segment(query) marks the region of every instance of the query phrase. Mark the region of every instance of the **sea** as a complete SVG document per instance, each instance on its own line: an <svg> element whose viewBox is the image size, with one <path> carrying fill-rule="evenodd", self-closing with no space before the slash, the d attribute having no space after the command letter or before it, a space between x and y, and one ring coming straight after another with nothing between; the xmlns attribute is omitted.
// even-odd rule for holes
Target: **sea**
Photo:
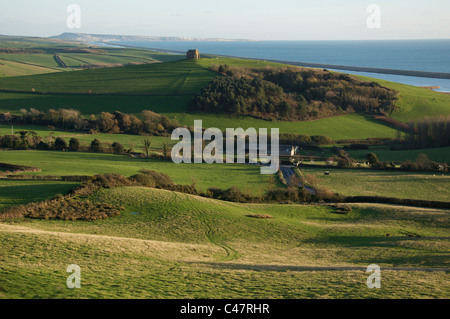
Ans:
<svg viewBox="0 0 450 319"><path fill-rule="evenodd" d="M180 51L184 52L190 49L198 49L200 53L236 56L240 57L326 64L391 69L417 71L439 72L450 73L450 39L442 40L387 40L365 41L122 41L114 42L110 44L166 50ZM443 79L372 73L338 70L336 71L352 74L357 74L417 86L426 86L439 87L436 91L450 92L450 79Z"/></svg>

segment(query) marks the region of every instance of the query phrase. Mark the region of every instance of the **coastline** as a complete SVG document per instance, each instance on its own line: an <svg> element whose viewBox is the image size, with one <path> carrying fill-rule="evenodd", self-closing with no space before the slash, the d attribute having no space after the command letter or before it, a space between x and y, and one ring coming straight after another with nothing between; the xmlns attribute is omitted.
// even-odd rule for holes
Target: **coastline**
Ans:
<svg viewBox="0 0 450 319"><path fill-rule="evenodd" d="M235 58L249 60L257 60L304 67L327 69L331 69L348 71L361 72L382 74L415 77L450 80L450 73L444 72L419 71L411 70L406 70L383 68L364 67L356 66L340 65L304 62L291 61L275 59L268 59L237 56L212 53L203 52L202 54L208 56L230 58ZM185 54L185 51L164 49L149 47L118 44L113 42L114 45L121 46L127 48L133 48L149 50L167 53Z"/></svg>

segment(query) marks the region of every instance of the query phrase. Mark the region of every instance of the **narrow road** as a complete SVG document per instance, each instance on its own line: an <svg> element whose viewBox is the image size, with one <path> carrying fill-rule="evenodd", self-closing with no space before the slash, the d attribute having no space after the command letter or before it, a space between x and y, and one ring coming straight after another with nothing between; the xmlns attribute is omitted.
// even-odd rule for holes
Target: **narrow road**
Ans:
<svg viewBox="0 0 450 319"><path fill-rule="evenodd" d="M286 182L289 183L291 176L295 175L294 169L292 166L286 165L282 165L281 164L280 169ZM315 195L317 194L316 190L310 187L305 185L304 187L302 183L299 183L300 188L301 187L303 186L305 190L307 190L310 194Z"/></svg>

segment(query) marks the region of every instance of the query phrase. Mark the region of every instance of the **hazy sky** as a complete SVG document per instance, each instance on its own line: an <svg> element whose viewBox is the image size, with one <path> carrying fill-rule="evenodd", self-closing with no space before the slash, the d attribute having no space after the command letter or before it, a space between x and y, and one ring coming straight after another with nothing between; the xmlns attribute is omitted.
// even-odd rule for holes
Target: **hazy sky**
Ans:
<svg viewBox="0 0 450 319"><path fill-rule="evenodd" d="M450 38L450 0L444 0L292 0L229 0L225 1L207 0L60 0L19 0L9 1L3 0L0 9L0 34L40 36L53 36L64 32L164 36L201 37L265 40L286 40L399 39ZM78 4L81 8L81 29L69 29L65 23L69 15L66 11L69 4ZM366 22L369 15L366 10L370 4L378 4L381 8L381 29L369 29Z"/></svg>

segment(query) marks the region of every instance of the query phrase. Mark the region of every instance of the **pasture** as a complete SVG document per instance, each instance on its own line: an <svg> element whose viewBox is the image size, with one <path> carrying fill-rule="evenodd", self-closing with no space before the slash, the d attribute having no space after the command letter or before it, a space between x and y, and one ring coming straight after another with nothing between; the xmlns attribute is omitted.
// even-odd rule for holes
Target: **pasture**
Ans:
<svg viewBox="0 0 450 319"><path fill-rule="evenodd" d="M109 93L133 93L140 94L157 93L172 94L187 93L196 94L201 88L206 86L216 73L202 67L193 61L180 60L173 62L147 64L108 68L49 74L29 76L25 82L21 77L0 78L0 85L3 90L10 90L30 92L34 89L37 92L82 93L102 94Z"/></svg>
<svg viewBox="0 0 450 319"><path fill-rule="evenodd" d="M429 200L440 201L449 201L450 197L450 178L449 174L430 173L418 172L384 171L371 170L367 169L341 169L301 168L304 174L310 174L314 176L318 186L323 186L333 191L345 196L378 196L400 198ZM330 171L330 176L325 176L323 171Z"/></svg>
<svg viewBox="0 0 450 319"><path fill-rule="evenodd" d="M59 194L65 194L79 185L78 183L62 182L51 182L10 180L9 180L0 180L0 211L8 207L33 202L37 202L49 199Z"/></svg>
<svg viewBox="0 0 450 319"><path fill-rule="evenodd" d="M380 161L391 161L398 162L410 160L415 161L420 154L426 154L430 160L440 163L450 163L450 147L432 148L424 149L402 150L392 150L388 147L384 146L373 146L368 150L346 150L352 158L360 160L366 160L367 154L373 152L376 154Z"/></svg>
<svg viewBox="0 0 450 319"><path fill-rule="evenodd" d="M355 205L349 215L336 214L333 208L326 206L233 204L155 189L126 187L102 191L92 196L91 200L118 203L127 207L118 218L92 222L30 220L22 222L0 224L1 252L4 257L0 268L3 274L0 278L1 297L10 298L232 298L448 298L448 273L440 271L427 272L420 269L432 268L436 269L448 267L448 211L376 205ZM374 262L382 266L382 289L367 289L365 268ZM77 263L82 269L82 288L73 290L66 289L67 265ZM246 216L259 213L272 215L273 219L255 219ZM391 270L387 267L404 267L412 270ZM419 234L421 238L408 237L409 233Z"/></svg>
<svg viewBox="0 0 450 319"><path fill-rule="evenodd" d="M49 151L6 151L0 153L0 161L4 163L42 168L42 172L30 173L34 175L54 175L59 176L78 175L89 176L98 174L115 173L127 176L131 176L137 174L139 170L144 169L152 170L164 173L172 177L173 181L178 184L190 185L195 182L199 190L205 191L208 187L228 188L235 186L245 192L253 194L260 194L268 188L268 176L260 174L260 168L256 166L237 164L175 164L171 161L164 161L152 159L134 158L122 155L91 153L54 152Z"/></svg>

